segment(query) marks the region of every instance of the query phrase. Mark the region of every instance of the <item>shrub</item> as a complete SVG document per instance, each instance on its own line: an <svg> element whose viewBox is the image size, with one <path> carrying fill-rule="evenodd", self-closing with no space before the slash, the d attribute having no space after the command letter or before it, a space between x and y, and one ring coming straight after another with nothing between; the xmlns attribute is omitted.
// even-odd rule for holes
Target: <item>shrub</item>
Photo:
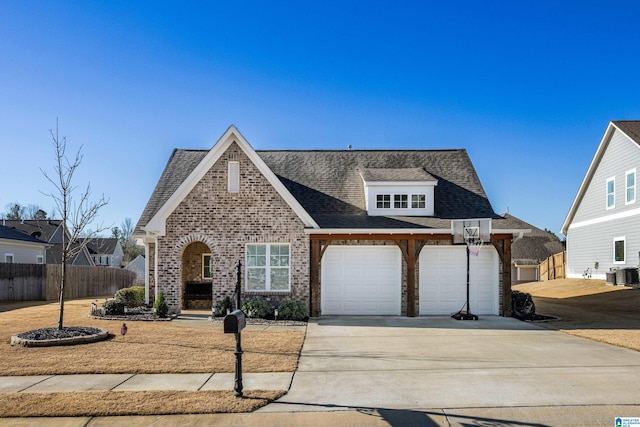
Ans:
<svg viewBox="0 0 640 427"><path fill-rule="evenodd" d="M219 316L225 316L228 309L230 312L232 309L232 305L230 297L229 298L228 296L219 301L217 308L217 311Z"/></svg>
<svg viewBox="0 0 640 427"><path fill-rule="evenodd" d="M306 307L302 302L289 299L285 299L279 306L277 310L278 310L278 319L299 320L304 320L307 316L307 311Z"/></svg>
<svg viewBox="0 0 640 427"><path fill-rule="evenodd" d="M243 303L242 307L242 311L248 316L251 311L250 317L259 318L264 318L268 317L271 313L271 308L269 304L265 299L258 297L253 297Z"/></svg>
<svg viewBox="0 0 640 427"><path fill-rule="evenodd" d="M167 316L169 308L165 300L164 292L162 290L158 295L158 297L154 303L154 307L156 315L161 318L165 318Z"/></svg>
<svg viewBox="0 0 640 427"><path fill-rule="evenodd" d="M131 307L129 308L138 307L144 305L145 299L145 288L142 286L132 286L132 287L120 289L114 295L114 299L122 301L126 307Z"/></svg>
<svg viewBox="0 0 640 427"><path fill-rule="evenodd" d="M120 300L115 299L111 299L104 302L102 307L105 315L124 315L125 304Z"/></svg>

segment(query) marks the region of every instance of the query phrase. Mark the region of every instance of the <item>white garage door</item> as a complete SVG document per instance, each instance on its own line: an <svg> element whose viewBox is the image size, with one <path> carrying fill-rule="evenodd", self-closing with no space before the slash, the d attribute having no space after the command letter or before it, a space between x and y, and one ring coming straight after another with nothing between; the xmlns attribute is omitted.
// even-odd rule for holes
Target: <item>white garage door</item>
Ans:
<svg viewBox="0 0 640 427"><path fill-rule="evenodd" d="M401 275L402 260L399 248L392 246L329 246L322 257L321 282L321 309L323 315L400 315Z"/></svg>
<svg viewBox="0 0 640 427"><path fill-rule="evenodd" d="M465 307L466 299L466 246L425 246L420 253L419 263L419 295L420 315L449 315L458 311ZM498 295L499 297L498 258L495 248L489 245L484 245L478 256L470 255L470 312L474 314L499 314Z"/></svg>

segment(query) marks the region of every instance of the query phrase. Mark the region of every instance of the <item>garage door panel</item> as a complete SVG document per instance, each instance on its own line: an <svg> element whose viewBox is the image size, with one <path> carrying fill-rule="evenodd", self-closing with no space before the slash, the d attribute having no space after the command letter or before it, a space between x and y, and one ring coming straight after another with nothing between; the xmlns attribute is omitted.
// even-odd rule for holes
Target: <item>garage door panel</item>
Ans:
<svg viewBox="0 0 640 427"><path fill-rule="evenodd" d="M466 307L466 246L428 246L423 248L420 255L419 280L419 302L421 315L449 315ZM479 256L470 256L470 311L475 314L498 314L498 266L497 253L493 247L486 246L481 249Z"/></svg>
<svg viewBox="0 0 640 427"><path fill-rule="evenodd" d="M323 314L341 314L362 315L373 314L400 315L400 307L401 253L397 247L389 246L330 246L325 252L322 261L321 284L321 302Z"/></svg>

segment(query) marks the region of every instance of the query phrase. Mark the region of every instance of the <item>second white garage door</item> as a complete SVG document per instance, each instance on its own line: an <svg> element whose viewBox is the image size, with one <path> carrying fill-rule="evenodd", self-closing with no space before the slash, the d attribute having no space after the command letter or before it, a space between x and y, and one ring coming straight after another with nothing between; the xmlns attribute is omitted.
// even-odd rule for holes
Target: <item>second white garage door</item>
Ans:
<svg viewBox="0 0 640 427"><path fill-rule="evenodd" d="M419 262L419 293L420 315L449 315L458 311L465 307L466 297L466 246L425 246L420 253ZM498 299L499 292L498 263L497 253L494 247L486 244L481 250L478 256L470 256L470 312L474 314L499 314Z"/></svg>
<svg viewBox="0 0 640 427"><path fill-rule="evenodd" d="M400 315L401 305L401 269L402 263L400 249L394 246L329 246L322 257L321 278L321 310L323 315Z"/></svg>

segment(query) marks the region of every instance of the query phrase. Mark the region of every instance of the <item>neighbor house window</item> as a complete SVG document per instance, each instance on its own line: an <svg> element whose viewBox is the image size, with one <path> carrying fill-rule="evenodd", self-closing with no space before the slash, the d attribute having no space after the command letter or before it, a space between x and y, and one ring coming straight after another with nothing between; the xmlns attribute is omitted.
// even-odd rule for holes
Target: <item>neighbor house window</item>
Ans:
<svg viewBox="0 0 640 427"><path fill-rule="evenodd" d="M239 171L239 162L235 161L228 162L228 193L239 193L239 180L240 176Z"/></svg>
<svg viewBox="0 0 640 427"><path fill-rule="evenodd" d="M290 248L289 244L247 244L246 249L246 289L249 291L288 291L290 288Z"/></svg>
<svg viewBox="0 0 640 427"><path fill-rule="evenodd" d="M607 209L611 209L615 207L615 178L611 178L606 181L606 195L607 193L606 207Z"/></svg>
<svg viewBox="0 0 640 427"><path fill-rule="evenodd" d="M44 262L44 257L41 255L37 255L36 258L36 264L43 264Z"/></svg>
<svg viewBox="0 0 640 427"><path fill-rule="evenodd" d="M401 208L408 208L408 196L405 194L396 194L398 195L394 195L394 208L398 209Z"/></svg>
<svg viewBox="0 0 640 427"><path fill-rule="evenodd" d="M635 178L635 168L633 170L626 172L626 204L630 204L635 202L635 185L636 187Z"/></svg>
<svg viewBox="0 0 640 427"><path fill-rule="evenodd" d="M211 279L212 277L212 258L211 254L203 254L202 257L202 278L207 279Z"/></svg>
<svg viewBox="0 0 640 427"><path fill-rule="evenodd" d="M376 200L376 207L379 209L387 209L391 207L391 196L388 194L378 194Z"/></svg>
<svg viewBox="0 0 640 427"><path fill-rule="evenodd" d="M615 237L614 240L614 263L623 264L625 263L625 255L626 251L625 244L625 237Z"/></svg>
<svg viewBox="0 0 640 427"><path fill-rule="evenodd" d="M13 263L14 261L14 255L12 254L5 254L5 263Z"/></svg>
<svg viewBox="0 0 640 427"><path fill-rule="evenodd" d="M415 208L424 209L426 205L426 196L423 194L419 194L417 195L412 195L411 204L411 208Z"/></svg>

